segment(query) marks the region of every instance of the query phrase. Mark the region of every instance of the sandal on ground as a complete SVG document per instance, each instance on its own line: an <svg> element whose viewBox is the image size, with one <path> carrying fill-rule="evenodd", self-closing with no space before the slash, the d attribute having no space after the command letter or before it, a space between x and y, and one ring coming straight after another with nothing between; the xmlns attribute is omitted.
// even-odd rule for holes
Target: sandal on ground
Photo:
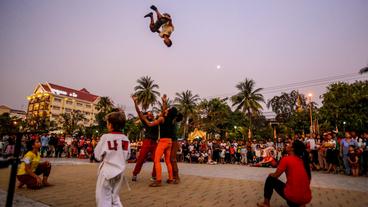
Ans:
<svg viewBox="0 0 368 207"><path fill-rule="evenodd" d="M161 182L156 182L158 181L152 183L148 186L153 187L160 187L161 186Z"/></svg>
<svg viewBox="0 0 368 207"><path fill-rule="evenodd" d="M174 179L173 185L174 184L179 184L180 183L180 179Z"/></svg>

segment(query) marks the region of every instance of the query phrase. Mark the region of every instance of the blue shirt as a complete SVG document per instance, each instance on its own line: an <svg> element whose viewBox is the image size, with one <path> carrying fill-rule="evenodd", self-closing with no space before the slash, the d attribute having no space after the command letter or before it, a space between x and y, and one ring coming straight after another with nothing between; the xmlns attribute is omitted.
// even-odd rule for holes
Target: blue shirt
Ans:
<svg viewBox="0 0 368 207"><path fill-rule="evenodd" d="M42 136L41 139L41 145L44 146L48 146L49 138L48 136Z"/></svg>
<svg viewBox="0 0 368 207"><path fill-rule="evenodd" d="M350 140L350 143L347 142L345 137L341 142L341 146L343 150L343 155L346 156L348 155L349 150L349 146L353 146L358 147L358 143L353 139Z"/></svg>

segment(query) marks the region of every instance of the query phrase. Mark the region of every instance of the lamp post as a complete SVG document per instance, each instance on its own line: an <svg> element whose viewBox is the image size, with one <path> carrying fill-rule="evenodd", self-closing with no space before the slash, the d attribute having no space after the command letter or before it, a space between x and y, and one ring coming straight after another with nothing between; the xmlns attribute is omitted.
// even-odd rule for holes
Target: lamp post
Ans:
<svg viewBox="0 0 368 207"><path fill-rule="evenodd" d="M310 134L314 133L313 132L313 122L312 119L313 121L312 116L312 95L313 97L312 93L309 93L308 95L309 99L310 109Z"/></svg>
<svg viewBox="0 0 368 207"><path fill-rule="evenodd" d="M234 128L235 134L235 139L236 141L237 133L237 126L235 124Z"/></svg>
<svg viewBox="0 0 368 207"><path fill-rule="evenodd" d="M345 129L346 121L343 121L343 131L345 137Z"/></svg>

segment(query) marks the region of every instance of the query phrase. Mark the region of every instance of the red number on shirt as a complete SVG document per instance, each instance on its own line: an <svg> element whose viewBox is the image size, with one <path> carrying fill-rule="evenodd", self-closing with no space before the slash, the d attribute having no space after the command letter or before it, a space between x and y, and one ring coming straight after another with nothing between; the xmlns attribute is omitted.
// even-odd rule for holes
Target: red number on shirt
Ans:
<svg viewBox="0 0 368 207"><path fill-rule="evenodd" d="M117 148L118 144L116 140L113 141L114 146L113 147L111 141L107 141L108 145L108 148L109 150L113 150L117 151Z"/></svg>
<svg viewBox="0 0 368 207"><path fill-rule="evenodd" d="M122 140L122 149L126 151L128 150L128 148L129 142L127 141Z"/></svg>

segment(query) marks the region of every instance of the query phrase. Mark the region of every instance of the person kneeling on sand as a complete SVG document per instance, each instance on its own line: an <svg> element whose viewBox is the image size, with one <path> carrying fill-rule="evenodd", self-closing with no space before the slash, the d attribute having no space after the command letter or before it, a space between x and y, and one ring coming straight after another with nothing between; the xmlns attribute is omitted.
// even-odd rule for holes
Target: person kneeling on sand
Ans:
<svg viewBox="0 0 368 207"><path fill-rule="evenodd" d="M29 151L25 154L20 165L18 169L17 176L19 183L18 188L22 188L25 184L29 189L39 189L44 186L51 186L48 182L48 178L51 170L51 165L48 161L42 162L41 161L40 151L41 145L40 141L37 139L32 139L28 144ZM43 180L37 175L40 175L43 174Z"/></svg>

